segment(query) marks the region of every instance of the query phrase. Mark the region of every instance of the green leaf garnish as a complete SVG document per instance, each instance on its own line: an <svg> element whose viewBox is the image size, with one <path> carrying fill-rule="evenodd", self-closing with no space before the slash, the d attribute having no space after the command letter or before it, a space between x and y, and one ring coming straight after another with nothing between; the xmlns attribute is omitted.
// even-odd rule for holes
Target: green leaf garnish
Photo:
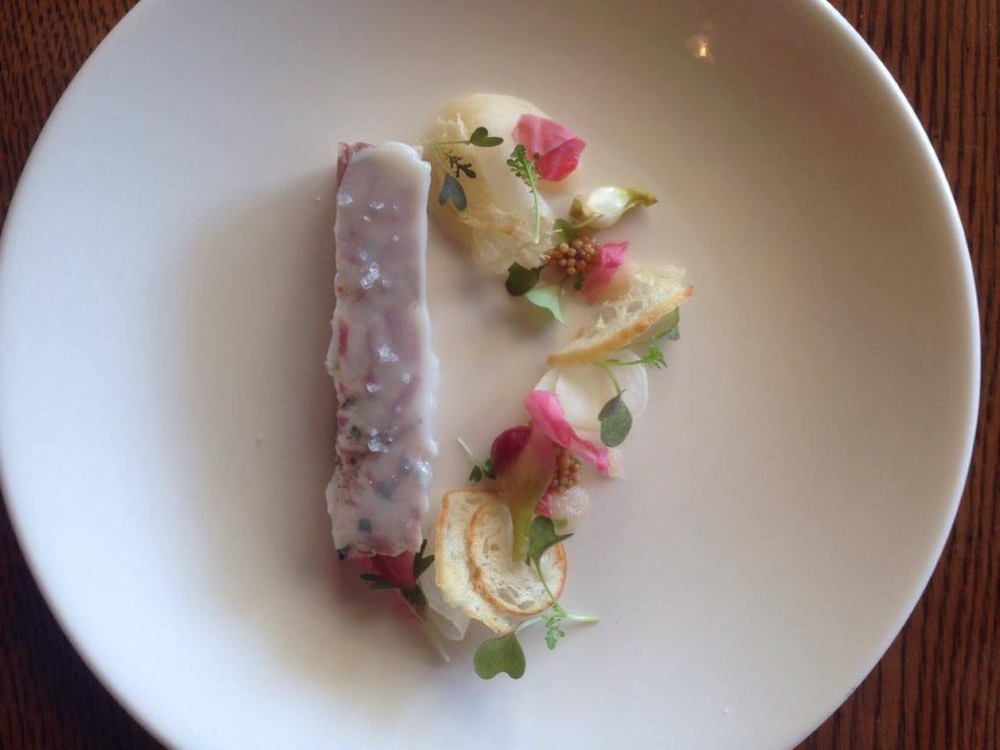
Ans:
<svg viewBox="0 0 1000 750"><path fill-rule="evenodd" d="M652 340L649 344L646 354L642 357L634 360L623 360L616 358L611 358L602 360L602 364L612 366L618 366L620 367L638 365L647 366L657 369L664 368L667 366L661 349L657 340ZM664 336L669 337L669 330ZM675 332L676 328L670 330Z"/></svg>
<svg viewBox="0 0 1000 750"><path fill-rule="evenodd" d="M556 544L570 538L573 534L560 535L556 533L553 519L543 516L537 516L532 521L529 533L528 550L528 560L534 563L539 570L541 558L547 550Z"/></svg>
<svg viewBox="0 0 1000 750"><path fill-rule="evenodd" d="M464 211L467 207L467 196L459 180L463 176L469 179L475 179L477 175L470 160L445 147L458 146L494 147L503 143L503 138L490 135L485 127L476 127L469 139L448 141L425 141L426 145L430 148L437 162L445 173L438 199L441 206L445 205L450 201L458 211Z"/></svg>
<svg viewBox="0 0 1000 750"><path fill-rule="evenodd" d="M461 437L456 440L474 466L469 474L469 480L473 482L479 482L484 478L496 479L496 475L492 459L488 458L483 461L480 461Z"/></svg>
<svg viewBox="0 0 1000 750"><path fill-rule="evenodd" d="M500 145L504 142L503 138L495 136L490 136L486 127L480 126L475 129L468 140L468 144L479 147L494 147Z"/></svg>
<svg viewBox="0 0 1000 750"><path fill-rule="evenodd" d="M552 519L541 516L533 518L529 532L528 561L534 568L552 603L548 610L521 622L512 632L502 636L488 639L478 646L474 660L475 673L483 679L489 679L504 671L516 680L524 674L526 666L525 655L516 637L522 630L538 623L545 623L545 643L551 651L566 634L562 627L563 622L595 623L599 620L592 616L572 614L566 611L552 593L541 572L540 561L545 552L555 544L569 538L573 534L557 535Z"/></svg>
<svg viewBox="0 0 1000 750"><path fill-rule="evenodd" d="M425 557L424 554L428 541L424 539L419 550L414 557L412 569L413 575L415 579L419 579L422 574L433 564L436 557L432 554Z"/></svg>
<svg viewBox="0 0 1000 750"><path fill-rule="evenodd" d="M474 660L475 673L482 679L491 679L502 672L507 673L512 679L518 679L523 676L526 666L525 656L515 631L502 636L488 639L480 643L475 653Z"/></svg>
<svg viewBox="0 0 1000 750"><path fill-rule="evenodd" d="M659 341L665 338L669 340L675 340L679 335L680 309L678 306L664 316L650 329L636 340L633 344L638 345L645 344L651 341Z"/></svg>
<svg viewBox="0 0 1000 750"><path fill-rule="evenodd" d="M374 590L392 590L398 588L384 577L380 575L371 573L363 573L359 576L361 580L371 583L370 588Z"/></svg>
<svg viewBox="0 0 1000 750"><path fill-rule="evenodd" d="M565 219L557 219L554 224L554 229L558 239L560 242L571 243L577 236L577 228L569 221Z"/></svg>
<svg viewBox="0 0 1000 750"><path fill-rule="evenodd" d="M624 442L632 426L632 415L622 397L622 393L618 393L603 406L598 415L601 428L601 440L607 447L615 447Z"/></svg>
<svg viewBox="0 0 1000 750"><path fill-rule="evenodd" d="M443 179L442 186L438 198L440 205L445 205L448 201L452 202L458 211L464 211L467 206L467 197L463 187L457 178L449 174L445 174Z"/></svg>
<svg viewBox="0 0 1000 750"><path fill-rule="evenodd" d="M523 181L529 188L534 201L535 229L533 242L537 244L540 240L540 204L537 184L538 172L534 161L528 158L524 145L517 144L507 161L507 165L513 173Z"/></svg>
<svg viewBox="0 0 1000 750"><path fill-rule="evenodd" d="M448 162L449 169L453 171L456 178L459 178L462 174L471 179L476 178L476 173L473 168L472 161L465 160L459 155L448 152L445 156Z"/></svg>
<svg viewBox="0 0 1000 750"><path fill-rule="evenodd" d="M679 308L675 308L656 324L652 330L633 342L633 346L647 341L647 351L641 358L630 360L623 360L619 358L607 358L594 363L604 369L613 378L610 368L637 365L647 366L656 369L663 368L667 366L660 344L663 339L674 341L680 338L679 325L680 315Z"/></svg>
<svg viewBox="0 0 1000 750"><path fill-rule="evenodd" d="M547 284L545 285L537 285L532 288L524 295L526 299L534 305L541 308L548 310L559 323L565 323L560 304L560 298L561 284Z"/></svg>
<svg viewBox="0 0 1000 750"><path fill-rule="evenodd" d="M573 287L575 291L581 291L586 277L582 274L578 274L574 279Z"/></svg>
<svg viewBox="0 0 1000 750"><path fill-rule="evenodd" d="M561 629L560 624L568 615L558 602L555 602L548 613L542 613L543 620L546 627L545 642L549 649L552 650L556 647L558 640L565 637L565 632Z"/></svg>
<svg viewBox="0 0 1000 750"><path fill-rule="evenodd" d="M410 588L400 589L400 593L405 600L415 608L419 610L428 606L428 601L419 584Z"/></svg>
<svg viewBox="0 0 1000 750"><path fill-rule="evenodd" d="M537 284L541 273L541 267L528 269L522 266L518 263L513 263L508 269L508 276L505 285L508 292L511 296L523 296Z"/></svg>

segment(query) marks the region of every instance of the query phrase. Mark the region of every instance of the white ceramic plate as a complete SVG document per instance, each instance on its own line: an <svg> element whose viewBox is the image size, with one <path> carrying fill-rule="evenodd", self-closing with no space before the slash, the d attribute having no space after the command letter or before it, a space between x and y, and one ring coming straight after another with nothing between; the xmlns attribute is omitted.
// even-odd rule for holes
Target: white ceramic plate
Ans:
<svg viewBox="0 0 1000 750"><path fill-rule="evenodd" d="M65 629L106 685L158 736L183 747L663 746L768 748L793 744L821 722L856 686L890 643L927 582L953 518L970 455L979 371L975 294L961 226L933 152L892 80L846 23L821 2L464 3L220 2L146 0L100 47L55 111L25 171L3 235L0 281L0 426L4 495L32 568ZM622 227L640 259L666 258L686 267L697 288L665 370L652 376L652 406L627 443L628 479L599 486L589 522L573 541L567 605L603 615L601 625L572 632L554 653L528 632L528 675L481 682L471 673L471 644L447 666L436 662L419 635L350 575L337 576L322 498L331 463L331 386L323 367L331 303L333 172L338 139L413 138L446 98L476 89L515 93L535 101L588 139L583 180L649 187L662 203ZM564 331L533 334L518 325L500 284L483 282L448 245L436 244L431 262L435 343L443 361L436 493L460 484L466 468L452 440L460 435L484 451L492 434L521 417L518 402L540 373L542 354Z"/></svg>

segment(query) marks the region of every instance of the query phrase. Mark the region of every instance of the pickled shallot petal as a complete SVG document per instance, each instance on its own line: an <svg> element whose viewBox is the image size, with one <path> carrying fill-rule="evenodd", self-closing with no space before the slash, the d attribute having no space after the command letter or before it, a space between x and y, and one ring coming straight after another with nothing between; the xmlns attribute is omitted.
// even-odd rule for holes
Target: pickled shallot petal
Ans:
<svg viewBox="0 0 1000 750"><path fill-rule="evenodd" d="M548 370L536 384L535 389L554 392L558 398L566 419L578 433L590 432L600 434L599 413L604 404L616 395L615 387L604 370L592 364L580 365L558 366ZM640 365L615 366L615 376L623 393L623 401L635 419L643 414L648 404L648 374L646 368ZM630 362L640 359L635 353L626 350L615 356L623 362Z"/></svg>
<svg viewBox="0 0 1000 750"><path fill-rule="evenodd" d="M607 447L595 444L581 437L567 420L556 394L548 391L534 389L525 399L525 406L533 422L533 426L553 441L574 455L590 463L602 474L609 474L610 468Z"/></svg>

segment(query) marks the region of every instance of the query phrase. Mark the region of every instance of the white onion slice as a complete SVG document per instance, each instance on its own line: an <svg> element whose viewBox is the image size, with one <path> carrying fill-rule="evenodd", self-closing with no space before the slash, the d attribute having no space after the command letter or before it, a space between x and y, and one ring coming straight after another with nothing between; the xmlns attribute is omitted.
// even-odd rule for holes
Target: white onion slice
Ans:
<svg viewBox="0 0 1000 750"><path fill-rule="evenodd" d="M470 622L469 617L460 610L448 604L438 586L434 574L428 574L420 577L420 586L428 602L428 618L432 626L446 638L453 641L459 641L463 639Z"/></svg>
<svg viewBox="0 0 1000 750"><path fill-rule="evenodd" d="M616 391L607 373L596 364L555 367L546 372L537 384L536 389L551 391L557 395L568 422L579 432L600 432L598 415L603 405L615 396ZM648 403L648 380L646 368L642 364L611 368L623 392L623 400L636 420L645 410ZM624 361L635 361L641 357L628 350L619 353L616 357Z"/></svg>

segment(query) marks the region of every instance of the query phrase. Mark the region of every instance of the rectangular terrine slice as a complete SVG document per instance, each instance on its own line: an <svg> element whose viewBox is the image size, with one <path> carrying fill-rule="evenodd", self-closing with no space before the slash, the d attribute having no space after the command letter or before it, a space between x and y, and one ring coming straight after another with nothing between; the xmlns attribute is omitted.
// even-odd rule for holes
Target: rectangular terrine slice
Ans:
<svg viewBox="0 0 1000 750"><path fill-rule="evenodd" d="M338 402L335 474L326 494L335 544L342 557L398 554L419 549L422 541L422 519L427 510L432 457L437 453L431 428L438 363L431 348L426 292L427 204L431 169L411 146L388 141L380 145L342 144L335 228L336 256L336 294L332 340L327 363L334 379Z"/></svg>

